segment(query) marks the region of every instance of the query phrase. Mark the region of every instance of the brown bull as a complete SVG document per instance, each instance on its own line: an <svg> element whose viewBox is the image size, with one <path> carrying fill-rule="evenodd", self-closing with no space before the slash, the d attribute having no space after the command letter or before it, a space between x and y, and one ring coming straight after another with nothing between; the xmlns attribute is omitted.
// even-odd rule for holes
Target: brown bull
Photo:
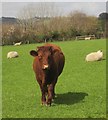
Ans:
<svg viewBox="0 0 108 120"><path fill-rule="evenodd" d="M35 73L37 81L38 81L41 91L42 95L41 102L42 100L42 104L48 105L52 105L51 104L53 97L54 99L55 93L54 89L57 82L58 77L62 72L64 66L65 60L64 54L63 53L59 47L53 44L45 44L44 46L36 47L38 48L36 52L35 50L30 51L30 53L33 57L34 55L33 69Z"/></svg>

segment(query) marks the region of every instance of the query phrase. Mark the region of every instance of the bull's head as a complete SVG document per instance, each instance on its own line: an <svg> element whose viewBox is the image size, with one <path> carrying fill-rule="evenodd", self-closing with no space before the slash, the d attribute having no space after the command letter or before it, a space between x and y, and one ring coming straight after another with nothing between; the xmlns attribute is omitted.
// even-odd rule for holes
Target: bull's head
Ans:
<svg viewBox="0 0 108 120"><path fill-rule="evenodd" d="M50 69L50 66L52 61L51 60L53 52L53 48L50 46L43 46L39 47L36 48L38 48L37 51L33 50L30 51L30 55L35 56L33 57L38 57L39 60L42 68L44 70Z"/></svg>

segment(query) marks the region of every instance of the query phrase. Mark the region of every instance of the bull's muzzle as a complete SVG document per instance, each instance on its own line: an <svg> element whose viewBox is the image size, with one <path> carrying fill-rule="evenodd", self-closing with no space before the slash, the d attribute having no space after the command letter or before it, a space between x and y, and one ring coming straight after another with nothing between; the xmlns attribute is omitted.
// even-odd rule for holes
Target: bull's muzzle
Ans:
<svg viewBox="0 0 108 120"><path fill-rule="evenodd" d="M49 66L48 65L44 65L43 68L44 70L49 68Z"/></svg>

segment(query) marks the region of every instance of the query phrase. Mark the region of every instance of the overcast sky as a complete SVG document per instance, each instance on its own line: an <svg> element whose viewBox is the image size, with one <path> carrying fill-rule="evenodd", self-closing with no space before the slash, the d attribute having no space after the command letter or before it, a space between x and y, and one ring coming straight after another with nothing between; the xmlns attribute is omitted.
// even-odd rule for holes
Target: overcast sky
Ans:
<svg viewBox="0 0 108 120"><path fill-rule="evenodd" d="M92 2L92 0L88 0L88 2L84 2L84 0L81 1L81 0L71 0L71 2L63 1L65 2L56 2L55 4L58 8L62 10L63 14L67 14L71 11L73 11L78 10L83 12L89 15L99 16L97 15L101 14L99 13L106 12L106 4L105 0L93 0L96 2ZM26 0L27 1L29 2L15 2L16 1L21 1L19 0L13 0L14 1L13 3L12 0L7 0L2 0L2 11L1 16L13 17L17 17L17 16L21 10L25 7L30 4L35 4L36 6L37 2L30 2L30 0ZM47 1L45 0L44 0L45 2ZM76 2L74 2L72 1L76 1ZM79 1L81 2L77 2L77 1ZM48 3L49 5L51 4L49 3ZM23 1L24 1L24 0L20 0ZM58 0L54 0L56 1ZM31 0L32 1L34 0Z"/></svg>

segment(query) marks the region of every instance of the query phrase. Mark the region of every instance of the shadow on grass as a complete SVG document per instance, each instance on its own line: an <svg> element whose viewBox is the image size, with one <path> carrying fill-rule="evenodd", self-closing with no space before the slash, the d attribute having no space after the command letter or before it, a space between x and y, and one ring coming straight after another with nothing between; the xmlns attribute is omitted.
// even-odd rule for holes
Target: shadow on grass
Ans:
<svg viewBox="0 0 108 120"><path fill-rule="evenodd" d="M85 96L89 96L87 95L89 94L81 92L77 92L73 93L74 92L69 92L67 93L61 94L57 94L57 98L55 98L54 103L59 104L63 104L70 105L81 102L85 97Z"/></svg>
<svg viewBox="0 0 108 120"><path fill-rule="evenodd" d="M100 62L106 60L104 57L103 59L97 61Z"/></svg>

